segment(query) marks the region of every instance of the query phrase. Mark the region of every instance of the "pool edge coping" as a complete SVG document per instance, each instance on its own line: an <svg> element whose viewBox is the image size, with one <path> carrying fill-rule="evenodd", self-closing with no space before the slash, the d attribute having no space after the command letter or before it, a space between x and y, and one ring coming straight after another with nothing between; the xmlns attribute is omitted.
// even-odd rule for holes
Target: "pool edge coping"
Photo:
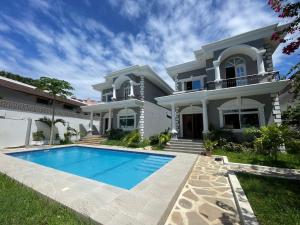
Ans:
<svg viewBox="0 0 300 225"><path fill-rule="evenodd" d="M98 146L84 145L75 144L71 145L67 145L51 147L55 148L77 146L97 148L102 148L114 150L121 150L140 153L141 152L159 155L177 156L169 162L168 170L171 171L173 166L177 170L180 168L175 167L179 163L178 159L182 158L183 161L187 161L191 164L187 166L183 164L185 172L181 174L179 179L174 179L175 176L169 176L174 178L173 179L173 184L174 182L178 185L171 190L172 194L166 199L159 199L159 201L164 201L164 208L161 212L159 218L156 218L156 224L162 224L168 216L171 209L187 179L197 159L198 155L192 155L183 153L154 151L152 150L146 150L127 148L123 148L118 146L114 146L96 145ZM134 191L138 196L142 196L147 198L147 191L143 194L143 187L146 191L148 185L151 186L159 185L160 181L157 179L163 177L167 178L165 169L159 169L144 180L136 186L129 190L117 190L122 192L118 197L122 195L127 192L133 194ZM73 208L58 199L53 198L50 194L44 193L37 188L29 184L25 181L17 178L4 171L0 167L0 172L5 174L21 183L26 185L43 195L70 208L77 213L86 217L90 217L92 220L97 222L101 224L106 224L105 221L101 221L98 219L93 218L92 214L88 215L73 207ZM41 147L37 148L31 148L9 149L5 151L0 151L0 157L3 153L4 156L14 158L5 154L8 153L30 151L41 150L45 148ZM46 166L47 170L54 170L54 173L58 174L65 173L65 172L50 168ZM101 182L93 181L99 183L103 186L110 189L112 185L107 185ZM128 220L127 215L123 215L124 223ZM42 165L37 164L33 163L39 168L44 169ZM87 179L88 178L78 177L74 179L77 180ZM139 218L138 223L131 223L136 224L143 222L143 218ZM23 161L23 164L30 163L26 165L29 165L33 162ZM75 175L66 173L74 178ZM121 216L118 221L123 221ZM151 202L152 196L148 196ZM154 190L158 192L160 190ZM177 164L175 163L177 160Z"/></svg>

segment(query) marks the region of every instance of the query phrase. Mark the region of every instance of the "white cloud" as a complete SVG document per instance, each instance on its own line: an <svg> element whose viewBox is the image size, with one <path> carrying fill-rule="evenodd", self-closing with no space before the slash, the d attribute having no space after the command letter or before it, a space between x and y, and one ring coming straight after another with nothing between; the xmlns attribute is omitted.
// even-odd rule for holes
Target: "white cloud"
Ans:
<svg viewBox="0 0 300 225"><path fill-rule="evenodd" d="M76 89L76 95L83 98L88 97L98 98L99 94L91 89L91 85L103 81L103 75L114 70L118 70L130 65L140 64L138 65L149 64L157 72L173 87L174 83L167 74L164 67L185 62L194 58L193 51L199 49L203 44L276 22L276 18L268 8L265 2L246 0L242 1L200 0L167 0L155 1L137 0L110 0L111 5L133 26L139 26L136 33L125 32L117 33L94 18L84 17L73 12L63 13L65 6L60 4L54 4L50 5L43 1L30 0L33 8L43 9L44 15L62 29L56 30L48 25L39 23L34 14L30 17L19 19L8 16L2 14L2 19L6 21L9 30L13 34L23 35L29 42L33 43L34 51L38 52L38 57L29 56L24 49L16 49L16 55L9 50L15 48L14 42L8 37L2 44L7 50L6 59L0 53L0 69L4 69L35 76L50 75L71 82ZM49 12L56 12L55 17Z"/></svg>

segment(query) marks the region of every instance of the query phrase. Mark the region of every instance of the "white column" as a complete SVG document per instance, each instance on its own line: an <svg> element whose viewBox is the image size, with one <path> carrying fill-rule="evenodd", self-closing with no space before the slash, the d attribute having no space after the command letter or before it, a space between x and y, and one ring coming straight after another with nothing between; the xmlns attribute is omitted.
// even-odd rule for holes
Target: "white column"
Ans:
<svg viewBox="0 0 300 225"><path fill-rule="evenodd" d="M108 131L111 130L111 107L109 110L108 126Z"/></svg>
<svg viewBox="0 0 300 225"><path fill-rule="evenodd" d="M116 98L116 91L115 84L112 85L113 89L113 97L112 97L114 101Z"/></svg>
<svg viewBox="0 0 300 225"><path fill-rule="evenodd" d="M90 122L89 127L89 131L92 135L93 127L93 110L90 115Z"/></svg>
<svg viewBox="0 0 300 225"><path fill-rule="evenodd" d="M177 133L178 133L176 129L176 119L175 104L173 103L171 103L172 117L172 124L171 122L172 128L171 132L173 135L172 139L173 137L173 139L177 139Z"/></svg>
<svg viewBox="0 0 300 225"><path fill-rule="evenodd" d="M130 95L128 96L133 97L134 97L134 89L133 82L134 81L130 80Z"/></svg>
<svg viewBox="0 0 300 225"><path fill-rule="evenodd" d="M218 82L221 80L220 72L219 63L220 65L219 61L213 61L214 68L215 72L215 81Z"/></svg>
<svg viewBox="0 0 300 225"><path fill-rule="evenodd" d="M208 119L207 106L207 102L206 100L202 100L202 105L203 113L202 112L203 119L203 134L207 134L209 132L208 127Z"/></svg>
<svg viewBox="0 0 300 225"><path fill-rule="evenodd" d="M262 50L258 52L257 55L257 64L258 74L262 74L265 73L265 69L263 59L263 55L266 51L267 50Z"/></svg>

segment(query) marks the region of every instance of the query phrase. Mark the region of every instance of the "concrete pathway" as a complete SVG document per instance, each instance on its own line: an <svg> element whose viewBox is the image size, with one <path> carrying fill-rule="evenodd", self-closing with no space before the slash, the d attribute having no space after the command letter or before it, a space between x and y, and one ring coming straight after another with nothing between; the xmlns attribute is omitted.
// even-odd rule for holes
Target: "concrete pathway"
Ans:
<svg viewBox="0 0 300 225"><path fill-rule="evenodd" d="M230 225L235 225L240 224L238 213L227 176L227 171L226 166L224 166L222 162L216 162L212 157L200 156L199 157L188 180L176 202L165 224L166 225L219 225L223 224Z"/></svg>

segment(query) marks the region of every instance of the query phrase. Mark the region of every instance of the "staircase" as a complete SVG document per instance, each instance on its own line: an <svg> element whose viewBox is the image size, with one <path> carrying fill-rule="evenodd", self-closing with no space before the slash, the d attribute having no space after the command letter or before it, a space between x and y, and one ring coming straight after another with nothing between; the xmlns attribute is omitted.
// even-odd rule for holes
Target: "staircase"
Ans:
<svg viewBox="0 0 300 225"><path fill-rule="evenodd" d="M171 140L168 145L163 149L166 151L181 152L185 153L200 154L204 152L205 150L203 146L203 144L201 140L185 139L180 139L176 140Z"/></svg>
<svg viewBox="0 0 300 225"><path fill-rule="evenodd" d="M78 141L78 144L89 145L100 145L100 141L101 142L105 140L102 136L98 135L88 135L82 138L82 139Z"/></svg>

